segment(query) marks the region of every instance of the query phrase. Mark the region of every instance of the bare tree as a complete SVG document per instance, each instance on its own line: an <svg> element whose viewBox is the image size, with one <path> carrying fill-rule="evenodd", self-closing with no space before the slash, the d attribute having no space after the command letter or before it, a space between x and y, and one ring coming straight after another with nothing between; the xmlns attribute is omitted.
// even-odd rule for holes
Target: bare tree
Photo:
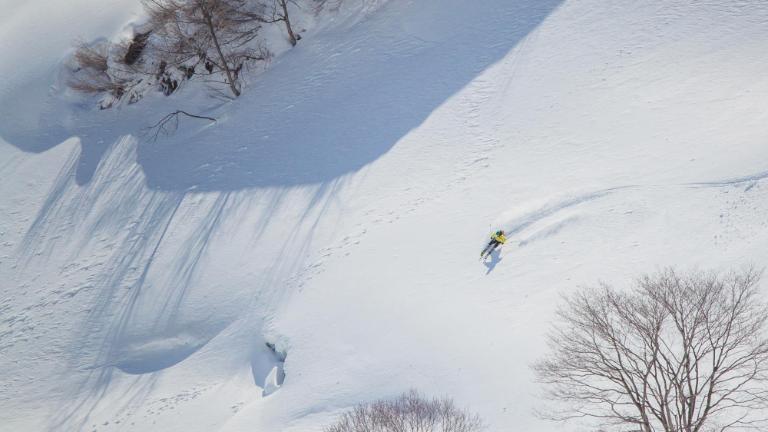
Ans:
<svg viewBox="0 0 768 432"><path fill-rule="evenodd" d="M189 118L204 120L214 123L218 122L215 118L200 115L192 114L182 110L177 110L166 115L156 123L146 128L145 132L152 137L152 141L155 142L160 135L172 135L178 129L179 121L179 117L183 115Z"/></svg>
<svg viewBox="0 0 768 432"><path fill-rule="evenodd" d="M292 46L296 45L298 40L301 40L301 35L294 32L291 23L288 8L289 3L296 5L296 2L292 0L265 0L271 3L271 18L264 18L264 23L272 23L283 22L286 28L289 40ZM267 5L263 4L266 10Z"/></svg>
<svg viewBox="0 0 768 432"><path fill-rule="evenodd" d="M547 394L555 404L544 416L556 420L586 417L627 430L676 432L723 431L739 427L756 427L764 424L768 415L768 341L765 334L768 309L758 297L759 272L751 270L725 275L694 273L681 275L669 269L657 274L640 278L631 290L619 291L607 285L581 291L568 297L559 312L560 322L549 335L550 355L534 366L539 380L547 385Z"/></svg>
<svg viewBox="0 0 768 432"><path fill-rule="evenodd" d="M269 53L255 41L261 22L258 4L248 0L142 0L155 33L159 37L158 49L163 53L162 58L174 66L184 69L186 74L190 76L197 72L197 67L202 64L208 73L221 72L225 78L225 82L235 97L239 96L241 92L239 76L242 68L252 61L265 60Z"/></svg>
<svg viewBox="0 0 768 432"><path fill-rule="evenodd" d="M111 69L109 63L109 52L112 47L110 43L102 41L93 44L79 43L75 50L73 57L75 66L68 84L72 89L84 93L94 94L105 93L110 95L115 99L119 99L126 91L129 81L122 78ZM101 106L106 109L109 106Z"/></svg>
<svg viewBox="0 0 768 432"><path fill-rule="evenodd" d="M282 12L280 16L286 27L286 30L289 36L289 40L292 46L296 46L297 40L301 39L300 35L294 33L289 16L288 9L287 0L277 0L281 8Z"/></svg>
<svg viewBox="0 0 768 432"><path fill-rule="evenodd" d="M343 414L339 420L333 425L325 428L325 432L475 432L481 430L483 424L477 415L471 415L457 408L450 399L426 399L414 390L412 390L393 400L382 400L367 404L362 404Z"/></svg>

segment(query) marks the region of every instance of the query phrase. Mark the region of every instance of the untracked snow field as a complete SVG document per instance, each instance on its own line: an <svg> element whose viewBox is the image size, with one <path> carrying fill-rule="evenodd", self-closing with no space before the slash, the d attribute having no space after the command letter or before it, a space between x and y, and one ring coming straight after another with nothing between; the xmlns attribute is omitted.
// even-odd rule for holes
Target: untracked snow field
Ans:
<svg viewBox="0 0 768 432"><path fill-rule="evenodd" d="M75 39L114 38L142 19L139 0L15 1L0 1L0 276L0 431L319 432L346 408L415 388L430 396L450 395L458 405L480 414L490 431L579 430L579 423L552 424L533 415L542 400L529 366L546 352L545 337L562 294L601 282L626 287L635 277L667 266L721 270L768 266L768 5L765 1L601 0L345 0L341 8L319 17L302 16L308 29L295 49L282 48L266 70L251 78L242 97L223 105L192 86L168 98L155 94L138 103L101 111L67 93L58 73ZM216 125L184 119L175 135L152 141L143 130L174 108L217 117ZM511 241L483 263L477 258L492 229L506 230Z"/></svg>

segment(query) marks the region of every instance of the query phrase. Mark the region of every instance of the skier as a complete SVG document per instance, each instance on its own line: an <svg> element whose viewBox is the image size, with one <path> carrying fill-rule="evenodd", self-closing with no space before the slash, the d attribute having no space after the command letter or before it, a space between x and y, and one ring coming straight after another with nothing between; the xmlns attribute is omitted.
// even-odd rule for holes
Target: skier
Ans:
<svg viewBox="0 0 768 432"><path fill-rule="evenodd" d="M483 259L490 255L499 245L503 245L507 240L503 230L499 230L492 234L491 238L488 244L481 253L480 258Z"/></svg>

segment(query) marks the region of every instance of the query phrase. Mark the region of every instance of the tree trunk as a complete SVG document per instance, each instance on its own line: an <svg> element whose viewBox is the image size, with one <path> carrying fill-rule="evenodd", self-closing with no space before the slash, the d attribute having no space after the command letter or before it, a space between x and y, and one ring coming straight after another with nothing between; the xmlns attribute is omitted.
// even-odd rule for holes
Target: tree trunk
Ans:
<svg viewBox="0 0 768 432"><path fill-rule="evenodd" d="M235 83L232 72L223 53L218 40L216 32L214 28L210 12L205 5L202 7L202 13L212 38L222 66L225 72L229 86L235 97L239 97L241 94Z"/></svg>
<svg viewBox="0 0 768 432"><path fill-rule="evenodd" d="M287 6L287 0L278 0L283 10L283 19L285 23L288 35L289 35L289 40L292 46L296 45L298 38L294 33L292 29L289 17Z"/></svg>

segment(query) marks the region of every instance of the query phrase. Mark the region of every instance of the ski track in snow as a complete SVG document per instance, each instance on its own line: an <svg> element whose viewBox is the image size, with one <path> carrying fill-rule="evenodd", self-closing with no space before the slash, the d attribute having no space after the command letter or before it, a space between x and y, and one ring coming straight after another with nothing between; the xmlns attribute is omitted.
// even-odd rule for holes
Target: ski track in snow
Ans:
<svg viewBox="0 0 768 432"><path fill-rule="evenodd" d="M509 239L517 242L520 247L525 246L537 240L552 236L565 227L580 220L582 216L578 215L561 215L566 211L587 203L600 200L627 191L631 191L648 193L655 191L668 191L674 189L682 190L693 187L698 188L713 188L734 187L747 192L768 178L768 171L730 179L667 185L630 185L608 188L561 199L557 199L534 210L512 219L497 223L496 228L504 229ZM620 195L617 199L621 199Z"/></svg>
<svg viewBox="0 0 768 432"><path fill-rule="evenodd" d="M694 186L710 187L729 186L740 185L745 183L749 183L746 190L748 190L754 185L767 178L768 178L768 171L755 174L717 181L702 182L690 183L687 185Z"/></svg>

